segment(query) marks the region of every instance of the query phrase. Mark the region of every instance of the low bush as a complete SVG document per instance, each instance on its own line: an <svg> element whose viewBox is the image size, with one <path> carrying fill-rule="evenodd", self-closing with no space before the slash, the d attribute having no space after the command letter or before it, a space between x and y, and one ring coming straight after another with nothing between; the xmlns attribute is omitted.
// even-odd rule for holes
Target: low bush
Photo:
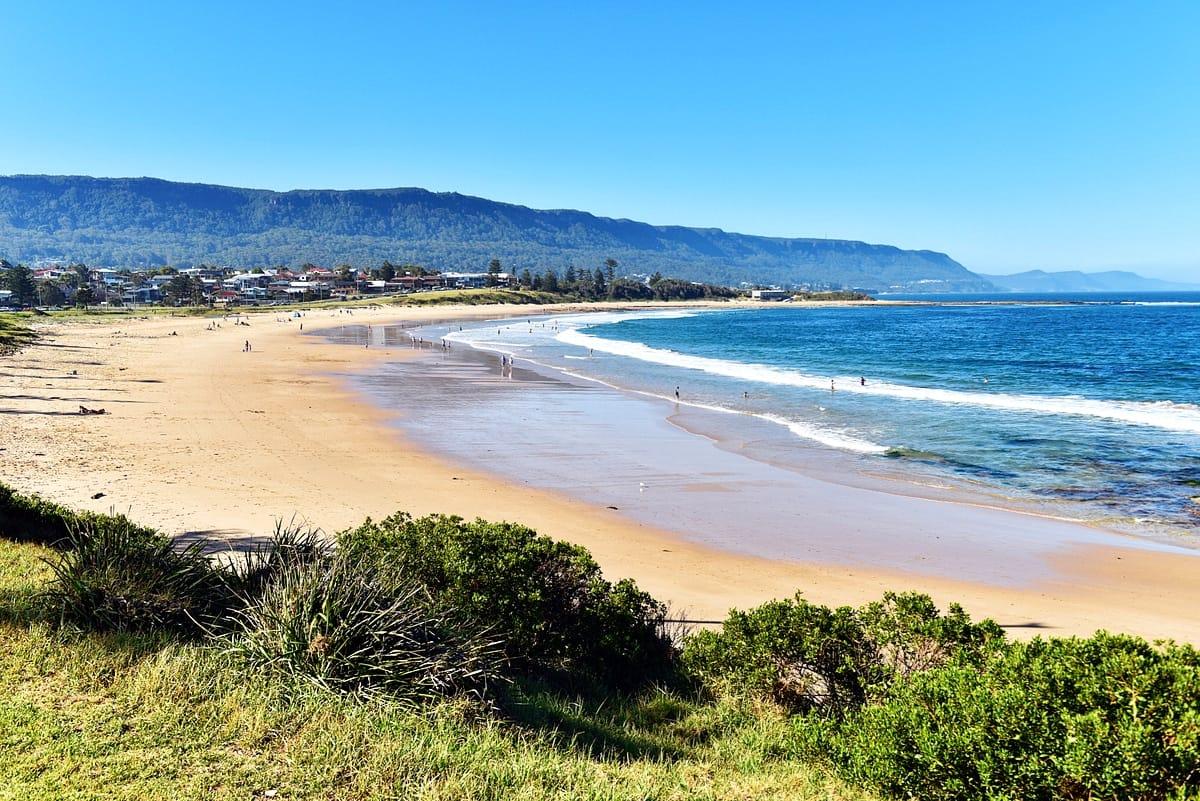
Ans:
<svg viewBox="0 0 1200 801"><path fill-rule="evenodd" d="M631 688L670 677L676 652L663 627L667 609L627 579L614 585L603 579L599 567L584 548L541 536L523 526L444 516L414 517L401 513L339 534L338 545L348 556L375 564L383 571L419 583L439 605L468 625L492 627L501 639L511 672L584 684L595 682L618 688Z"/></svg>
<svg viewBox="0 0 1200 801"><path fill-rule="evenodd" d="M795 712L819 710L836 715L865 702L868 686L883 675L878 657L853 609L844 607L837 609L811 604L798 596L793 600L772 601L748 612L731 611L720 631L699 631L687 639L683 653L684 669L714 696L730 695L769 699Z"/></svg>
<svg viewBox="0 0 1200 801"><path fill-rule="evenodd" d="M203 542L177 549L169 539L136 526L113 522L95 528L86 524L69 537L70 546L52 566L54 579L46 595L60 619L88 629L141 631L168 630L190 635L202 634L227 613L234 590L229 581L229 574L213 565L203 551Z"/></svg>
<svg viewBox="0 0 1200 801"><path fill-rule="evenodd" d="M959 658L940 668L914 673L892 685L885 698L838 722L800 722L805 755L830 759L848 779L894 797L933 799L1181 799L1200 790L1200 653L1190 647L1170 645L1155 647L1137 638L1100 633L1089 639L1036 640L996 649L981 663Z"/></svg>
<svg viewBox="0 0 1200 801"><path fill-rule="evenodd" d="M119 530L126 532L137 531L147 536L154 535L153 530L137 525L122 515L75 511L33 495L24 495L16 492L6 485L0 484L0 537L19 542L30 542L60 548L68 546L72 535L84 527L94 531Z"/></svg>
<svg viewBox="0 0 1200 801"><path fill-rule="evenodd" d="M486 697L488 685L498 676L502 655L498 645L482 631L468 629L434 605L421 587L382 580L377 569L371 564L331 555L323 558L297 561L282 567L238 616L239 624L231 638L232 648L254 666L303 678L337 692L361 696L385 693L396 699L418 702L454 695Z"/></svg>
<svg viewBox="0 0 1200 801"><path fill-rule="evenodd" d="M952 659L962 659L976 664L1005 642L1004 630L990 619L974 623L959 604L952 603L943 614L928 595L912 592L903 593L887 592L880 601L872 602L858 609L856 616L883 666L883 682L875 684L874 689L885 687L893 680L946 664Z"/></svg>
<svg viewBox="0 0 1200 801"><path fill-rule="evenodd" d="M963 652L978 657L992 644L1003 640L1003 633L991 620L973 625L960 607L954 606L942 616L927 595L887 593L883 600L858 609L843 607L835 609L809 603L798 594L794 599L770 602L747 612L732 611L719 631L701 631L688 638L683 653L684 670L712 694L769 699L794 712L818 712L838 718L859 707L886 688L894 678L941 664Z"/></svg>

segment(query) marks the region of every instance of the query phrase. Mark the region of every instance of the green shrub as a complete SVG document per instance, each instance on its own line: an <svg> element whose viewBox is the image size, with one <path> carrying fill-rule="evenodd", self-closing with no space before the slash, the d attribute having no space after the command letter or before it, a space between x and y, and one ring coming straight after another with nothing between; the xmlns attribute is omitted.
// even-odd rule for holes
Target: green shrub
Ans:
<svg viewBox="0 0 1200 801"><path fill-rule="evenodd" d="M454 695L486 696L489 683L495 680L502 657L498 646L481 631L468 629L434 606L422 587L382 580L377 569L371 564L331 555L323 558L297 561L284 566L238 616L239 624L232 638L233 648L253 666L301 677L337 692L361 696L384 693L398 699L416 702Z"/></svg>
<svg viewBox="0 0 1200 801"><path fill-rule="evenodd" d="M871 705L837 723L800 723L805 754L829 757L848 779L894 797L933 799L1083 799L1162 799L1200 790L1200 653L1187 646L1154 647L1139 639L1101 633L1089 639L1036 640L995 649L980 665L965 659L897 681L879 705Z"/></svg>
<svg viewBox="0 0 1200 801"><path fill-rule="evenodd" d="M351 557L371 562L394 575L420 583L437 603L467 624L493 627L502 641L511 672L576 682L590 681L627 689L670 676L676 651L662 628L667 609L628 580L612 585L602 577L599 567L584 548L541 536L524 526L440 516L418 518L400 513L378 522L369 521L339 536L339 547Z"/></svg>
<svg viewBox="0 0 1200 801"><path fill-rule="evenodd" d="M941 615L927 595L887 593L883 600L858 609L843 607L835 609L809 603L798 594L794 599L769 602L748 612L732 611L719 631L701 631L688 638L683 653L684 670L712 694L769 699L794 712L816 712L837 717L859 707L887 687L896 676L936 666L963 652L978 658L993 643L1003 640L1003 632L991 621L973 625L962 609L954 605L946 616Z"/></svg>
<svg viewBox="0 0 1200 801"><path fill-rule="evenodd" d="M835 609L811 604L798 596L794 599L770 602L748 612L731 611L720 631L700 631L687 639L683 653L684 669L713 694L768 698L793 711L819 710L836 716L865 702L868 686L883 675L876 650L867 637L853 609L846 607Z"/></svg>
<svg viewBox="0 0 1200 801"><path fill-rule="evenodd" d="M873 686L875 690L884 688L895 678L938 667L957 657L978 663L995 648L1003 645L1005 636L1002 628L989 618L974 624L959 604L951 604L945 613L941 613L928 595L912 592L901 593L887 592L882 599L863 606L857 612L857 617L883 664L884 681Z"/></svg>
<svg viewBox="0 0 1200 801"><path fill-rule="evenodd" d="M46 595L61 619L89 629L138 631L167 630L192 635L202 634L227 612L233 593L228 573L214 566L205 555L202 542L178 550L169 539L136 526L112 522L98 527L85 526L70 536L70 545L51 566L55 577Z"/></svg>
<svg viewBox="0 0 1200 801"><path fill-rule="evenodd" d="M136 530L147 536L154 535L153 530L135 524L122 515L105 515L86 511L77 512L35 496L23 495L0 483L0 537L19 542L30 542L60 548L67 546L73 534L85 526L94 532L111 528L126 531Z"/></svg>

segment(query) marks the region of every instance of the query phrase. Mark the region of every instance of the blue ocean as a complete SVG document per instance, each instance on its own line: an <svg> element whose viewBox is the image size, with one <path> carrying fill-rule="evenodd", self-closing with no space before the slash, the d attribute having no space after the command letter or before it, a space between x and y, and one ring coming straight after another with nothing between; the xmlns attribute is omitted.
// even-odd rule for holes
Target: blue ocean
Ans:
<svg viewBox="0 0 1200 801"><path fill-rule="evenodd" d="M777 425L779 443L843 452L864 471L962 487L1075 517L1157 534L1193 536L1200 521L1200 295L946 297L933 304L851 306L614 313L523 320L434 333L635 392L717 411L750 415Z"/></svg>

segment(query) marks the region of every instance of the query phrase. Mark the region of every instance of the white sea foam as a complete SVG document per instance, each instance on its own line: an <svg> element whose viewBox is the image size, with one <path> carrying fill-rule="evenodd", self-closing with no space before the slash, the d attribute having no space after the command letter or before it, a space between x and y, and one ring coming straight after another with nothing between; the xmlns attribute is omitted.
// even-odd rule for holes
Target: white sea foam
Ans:
<svg viewBox="0 0 1200 801"><path fill-rule="evenodd" d="M1045 396L979 392L916 386L874 381L860 387L858 376L822 376L761 364L739 362L686 354L633 342L595 337L574 327L557 332L556 339L566 344L661 365L689 369L736 379L776 385L828 390L832 379L838 391L908 400L972 406L1017 412L1091 417L1200 435L1200 407L1187 403L1103 400L1072 396Z"/></svg>
<svg viewBox="0 0 1200 801"><path fill-rule="evenodd" d="M785 427L798 437L843 450L866 454L882 455L890 450L885 446L838 431L820 428L809 423L793 420L776 415L764 413L754 413L755 416Z"/></svg>
<svg viewBox="0 0 1200 801"><path fill-rule="evenodd" d="M564 373L618 390L675 403L680 405L712 412L751 416L786 428L795 436L834 448L857 453L879 455L886 453L889 449L885 446L836 430L822 428L805 422L793 420L774 414L752 412L693 401L679 400L661 394L621 387L598 378L570 370L560 368Z"/></svg>
<svg viewBox="0 0 1200 801"><path fill-rule="evenodd" d="M1143 306L1156 306L1179 307L1193 307L1200 306L1200 302L1190 301L1125 301L1120 305Z"/></svg>
<svg viewBox="0 0 1200 801"><path fill-rule="evenodd" d="M674 402L680 405L717 413L747 415L784 427L797 437L830 447L855 453L879 455L887 452L887 447L852 435L843 431L829 429L767 413L756 413L693 401L680 401L664 395L615 385L596 377L557 365L546 364L524 357L526 361L614 389L656 399ZM688 317L702 312L691 310L670 310L664 311L593 313L552 318L561 330L555 335L560 341L565 334L576 332L578 326L602 324L624 320L652 318L662 319ZM480 326L466 331L447 334L445 338L483 350L514 356L513 348L521 349L522 345L495 340L488 326ZM565 354L564 359L575 361L587 361L585 356ZM536 333L555 333L539 328Z"/></svg>

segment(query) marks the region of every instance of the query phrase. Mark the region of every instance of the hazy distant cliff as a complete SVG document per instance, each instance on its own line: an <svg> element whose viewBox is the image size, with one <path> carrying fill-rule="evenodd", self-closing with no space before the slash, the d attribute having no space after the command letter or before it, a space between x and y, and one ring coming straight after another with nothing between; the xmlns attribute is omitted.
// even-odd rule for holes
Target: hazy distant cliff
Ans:
<svg viewBox="0 0 1200 801"><path fill-rule="evenodd" d="M1111 271L1091 273L1076 271L1046 272L1038 269L1010 275L982 275L1002 291L1054 293L1187 291L1200 290L1200 285L1165 281L1144 277L1128 271Z"/></svg>
<svg viewBox="0 0 1200 801"><path fill-rule="evenodd" d="M515 268L595 266L610 256L621 262L623 271L668 273L680 277L734 284L744 281L777 284L822 283L877 289L893 287L935 291L986 291L991 285L942 253L840 240L770 238L730 233L720 230L653 225L570 210L545 211L452 193L433 193L417 188L342 191L302 190L283 192L170 182L154 179L105 179L64 176L0 176L0 256L13 260L63 258L107 265L220 263L252 266L306 261L374 265L385 259L442 268L481 267L494 256Z"/></svg>

